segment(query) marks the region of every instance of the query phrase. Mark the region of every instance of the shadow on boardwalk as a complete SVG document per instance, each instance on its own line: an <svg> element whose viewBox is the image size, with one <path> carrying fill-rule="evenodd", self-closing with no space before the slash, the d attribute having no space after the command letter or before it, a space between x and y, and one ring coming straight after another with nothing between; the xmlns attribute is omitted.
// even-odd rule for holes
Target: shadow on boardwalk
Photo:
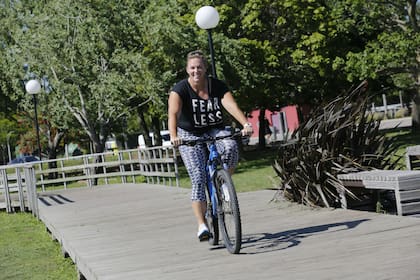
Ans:
<svg viewBox="0 0 420 280"><path fill-rule="evenodd" d="M371 220L369 219L361 219L352 221L336 223L327 224L296 229L275 233L263 233L250 235L243 237L243 244L242 248L251 249L247 254L258 254L287 249L299 245L302 241L302 239L318 234L323 233L327 234L331 232L353 229L363 222Z"/></svg>

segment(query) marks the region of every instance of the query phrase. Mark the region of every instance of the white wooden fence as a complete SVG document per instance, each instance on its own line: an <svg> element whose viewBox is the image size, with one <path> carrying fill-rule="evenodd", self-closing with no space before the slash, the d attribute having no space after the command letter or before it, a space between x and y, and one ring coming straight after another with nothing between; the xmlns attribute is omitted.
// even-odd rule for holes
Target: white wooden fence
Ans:
<svg viewBox="0 0 420 280"><path fill-rule="evenodd" d="M37 191L45 191L51 188L62 188L66 189L74 183L91 187L96 184L98 180L103 180L103 184L109 184L112 177L115 184L115 178L122 183L130 183L145 182L152 184L175 186L179 187L179 179L176 149L172 147L152 147L143 149L135 149L84 155L22 164L0 166L0 194L3 194L4 201L0 200L0 209L4 209L8 212L13 212L17 207L22 211L30 210L37 217Z"/></svg>

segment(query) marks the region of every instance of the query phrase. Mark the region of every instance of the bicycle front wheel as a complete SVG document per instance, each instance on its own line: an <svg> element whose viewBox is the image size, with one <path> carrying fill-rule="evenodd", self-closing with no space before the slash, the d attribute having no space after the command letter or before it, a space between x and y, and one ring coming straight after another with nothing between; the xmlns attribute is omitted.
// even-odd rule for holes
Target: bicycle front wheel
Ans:
<svg viewBox="0 0 420 280"><path fill-rule="evenodd" d="M215 181L219 200L218 210L219 228L223 238L224 243L228 251L233 254L238 254L241 248L242 239L241 222L239 206L237 196L230 174L225 170L218 170Z"/></svg>

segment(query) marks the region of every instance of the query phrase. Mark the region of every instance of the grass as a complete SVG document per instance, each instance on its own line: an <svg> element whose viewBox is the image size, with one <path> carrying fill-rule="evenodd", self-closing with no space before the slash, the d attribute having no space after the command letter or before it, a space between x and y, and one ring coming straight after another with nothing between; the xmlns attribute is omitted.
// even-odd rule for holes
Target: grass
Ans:
<svg viewBox="0 0 420 280"><path fill-rule="evenodd" d="M0 226L1 230L0 239L0 280L13 279L59 279L63 280L68 279L77 279L77 275L76 270L70 258L65 259L61 254L61 248L57 242L53 242L50 236L46 231L44 224L27 213L8 214L4 212L0 212Z"/></svg>
<svg viewBox="0 0 420 280"><path fill-rule="evenodd" d="M394 140L394 144L398 146L399 147L396 153L396 158L401 157L398 162L397 166L401 169L406 169L406 164L404 155L405 155L406 150L407 146L420 145L420 131L408 129L402 129L397 131L387 132L386 135L388 137L395 137Z"/></svg>
<svg viewBox="0 0 420 280"><path fill-rule="evenodd" d="M67 259L63 258L59 244L52 241L43 224L27 213L7 214L4 212L0 212L0 227L1 231L0 236L0 280L9 279L77 279L76 269L72 263L71 259ZM278 155L275 148L271 148L264 150L253 150L242 153L239 164L233 178L236 188L238 192L244 192L264 189L276 187L276 183L275 172L271 166L274 160ZM395 142L399 147L398 154L403 155L407 146L420 144L420 132L413 132L410 130L401 130L393 132L387 132L387 136L395 136ZM190 188L190 181L184 167L180 167L180 173L181 177L180 181L181 187ZM399 165L405 166L404 158ZM114 179L110 182L114 183Z"/></svg>

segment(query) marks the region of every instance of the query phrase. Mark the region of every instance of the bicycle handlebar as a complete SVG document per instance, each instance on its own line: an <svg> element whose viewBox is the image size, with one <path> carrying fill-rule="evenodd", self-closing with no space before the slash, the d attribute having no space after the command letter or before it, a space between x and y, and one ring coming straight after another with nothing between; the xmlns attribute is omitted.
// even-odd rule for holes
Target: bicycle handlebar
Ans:
<svg viewBox="0 0 420 280"><path fill-rule="evenodd" d="M199 143L209 143L219 140L230 138L232 139L238 136L242 136L242 132L240 131L234 133L229 135L212 137L210 136L193 140L182 140L182 143L179 145L184 145L193 146ZM250 136L246 136L244 137L248 137Z"/></svg>

